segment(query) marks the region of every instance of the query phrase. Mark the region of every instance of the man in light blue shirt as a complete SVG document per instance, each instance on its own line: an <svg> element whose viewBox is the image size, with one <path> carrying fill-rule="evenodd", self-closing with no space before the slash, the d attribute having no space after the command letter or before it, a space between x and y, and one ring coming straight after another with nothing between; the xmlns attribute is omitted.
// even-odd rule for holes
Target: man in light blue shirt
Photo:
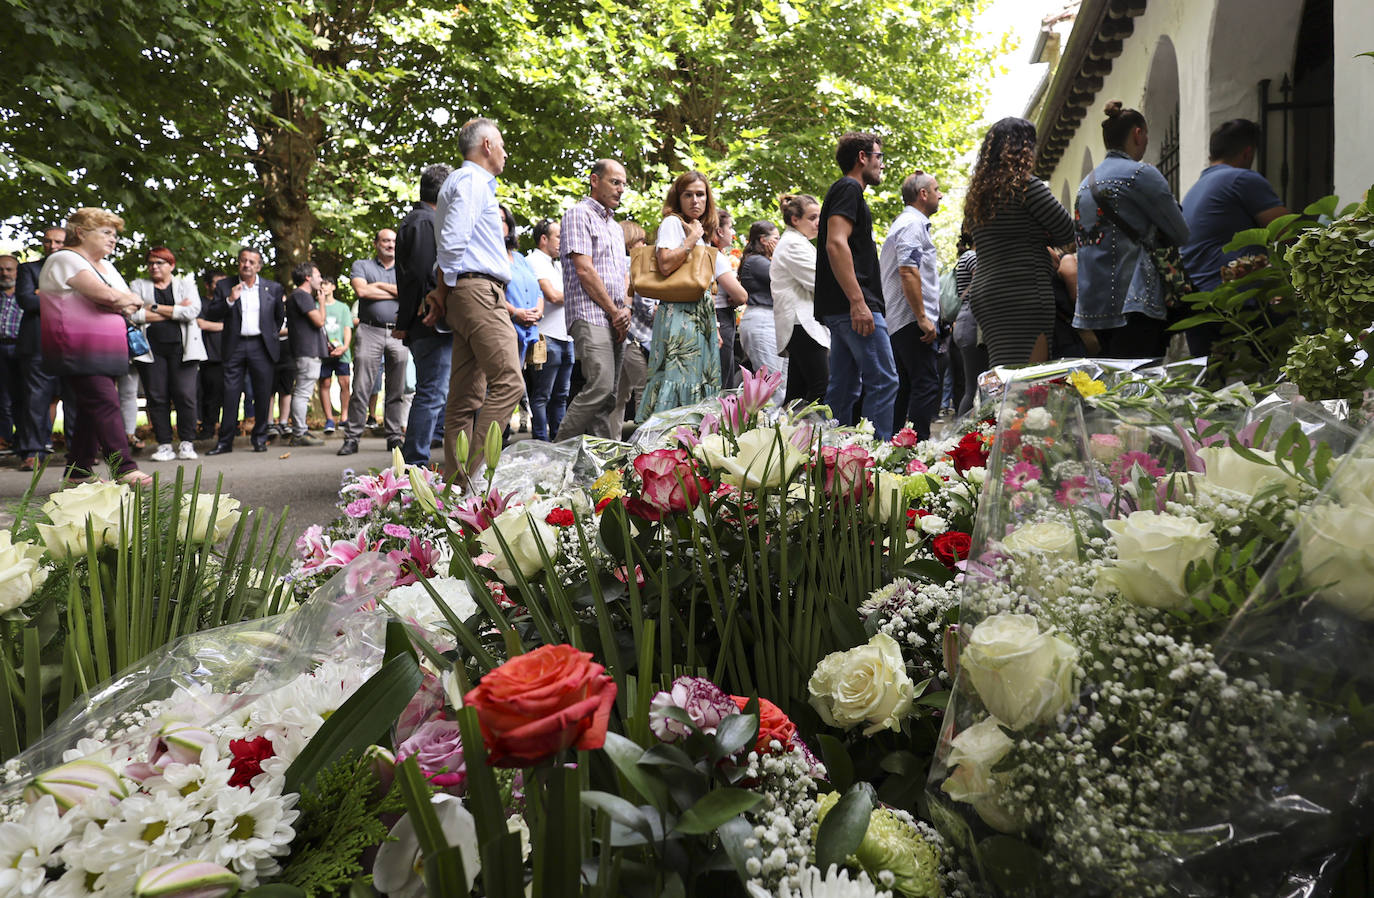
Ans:
<svg viewBox="0 0 1374 898"><path fill-rule="evenodd" d="M937 251L930 234L930 216L937 212L942 194L935 176L918 171L908 176L900 188L905 207L891 227L880 254L880 269L889 335L898 375L898 387L893 412L893 432L899 430L910 420L920 440L929 439L932 420L938 412L940 396L937 344L939 313L939 276Z"/></svg>
<svg viewBox="0 0 1374 898"><path fill-rule="evenodd" d="M505 246L502 218L496 194L496 176L502 172L507 156L502 135L493 121L476 117L461 126L458 145L465 161L441 186L435 209L438 283L426 298L428 309L423 321L431 326L442 319L452 330L453 344L444 430L446 478L456 476L464 487L470 470L482 454L484 438L492 422L505 428L524 391L515 333L505 305L505 287L511 277L510 258ZM456 458L457 434L467 433L470 450L467 459Z"/></svg>

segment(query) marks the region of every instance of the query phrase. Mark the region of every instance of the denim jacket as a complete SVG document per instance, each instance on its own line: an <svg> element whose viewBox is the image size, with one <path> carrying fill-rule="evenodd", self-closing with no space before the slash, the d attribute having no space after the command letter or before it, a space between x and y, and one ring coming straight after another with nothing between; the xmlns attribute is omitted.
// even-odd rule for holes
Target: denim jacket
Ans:
<svg viewBox="0 0 1374 898"><path fill-rule="evenodd" d="M1078 190L1075 205L1076 240L1078 247L1078 299L1073 324L1076 328L1107 329L1126 325L1128 313L1139 312L1160 321L1167 317L1160 291L1158 275L1142 245L1130 239L1106 216L1099 217L1097 204L1089 188L1090 178L1085 178ZM1098 193L1114 206L1115 211L1142 236L1150 248L1186 243L1189 231L1179 205L1162 174L1152 165L1136 161L1120 150L1111 150L1094 171Z"/></svg>

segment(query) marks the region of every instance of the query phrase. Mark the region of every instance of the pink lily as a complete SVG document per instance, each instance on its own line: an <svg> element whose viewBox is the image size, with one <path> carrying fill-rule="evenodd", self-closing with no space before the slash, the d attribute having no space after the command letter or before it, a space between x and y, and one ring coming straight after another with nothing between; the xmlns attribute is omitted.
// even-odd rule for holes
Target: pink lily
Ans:
<svg viewBox="0 0 1374 898"><path fill-rule="evenodd" d="M398 475L388 467L375 476L367 475L361 477L354 483L344 487L341 492L357 492L372 500L377 508L386 506L404 489L409 489L410 483L407 474Z"/></svg>
<svg viewBox="0 0 1374 898"><path fill-rule="evenodd" d="M493 487L484 497L470 497L452 511L451 516L456 518L474 532L480 532L489 528L496 517L504 511L515 497L514 492L502 497Z"/></svg>
<svg viewBox="0 0 1374 898"><path fill-rule="evenodd" d="M345 567L362 554L375 551L380 547L382 541L369 542L367 538L368 527L364 526L353 541L338 540L330 543L321 558L317 561L309 562L302 568L302 572L307 574L330 568L340 568Z"/></svg>
<svg viewBox="0 0 1374 898"><path fill-rule="evenodd" d="M757 373L751 373L741 365L742 385L740 399L740 410L744 419L751 418L766 406L782 382L783 376L781 372L774 372L762 366Z"/></svg>

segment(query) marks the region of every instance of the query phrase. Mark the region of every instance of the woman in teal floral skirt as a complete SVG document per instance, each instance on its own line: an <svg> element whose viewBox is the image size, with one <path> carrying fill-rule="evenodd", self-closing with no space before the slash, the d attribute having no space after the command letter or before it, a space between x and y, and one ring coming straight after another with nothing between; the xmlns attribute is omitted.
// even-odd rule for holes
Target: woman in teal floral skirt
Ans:
<svg viewBox="0 0 1374 898"><path fill-rule="evenodd" d="M696 302L660 302L655 317L647 381L636 418L641 423L657 411L693 404L719 393L721 382L718 332L713 299L708 289ZM710 246L720 222L708 179L698 171L687 171L676 179L665 197L664 218L657 232L655 259L659 272L666 277L680 267L697 244ZM724 253L715 253L715 277L722 290L742 301L745 295Z"/></svg>

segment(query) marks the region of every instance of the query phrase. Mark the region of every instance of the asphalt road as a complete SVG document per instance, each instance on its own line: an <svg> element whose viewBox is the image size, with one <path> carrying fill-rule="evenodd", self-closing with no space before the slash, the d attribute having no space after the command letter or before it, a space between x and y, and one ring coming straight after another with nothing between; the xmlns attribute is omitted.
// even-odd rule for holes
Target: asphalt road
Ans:
<svg viewBox="0 0 1374 898"><path fill-rule="evenodd" d="M225 492L242 502L242 508L266 508L275 515L286 509L287 519L283 537L291 542L311 523L327 523L339 513L336 505L342 473L347 469L362 471L390 464L391 458L383 436L364 436L358 454L341 458L335 454L342 443L339 433L326 437L324 447L289 447L274 441L266 453L253 453L247 437L238 437L234 452L209 458L203 454L213 446L213 441L196 442L199 461L153 463L148 457L153 445L135 456L142 471L171 478L179 465L184 467L188 484L194 477L197 465L201 468L202 489L211 489L219 476L223 475ZM12 456L0 457L0 508L5 512L23 496L34 475L18 470L18 460ZM44 495L60 488L62 452L58 451L39 482L38 493ZM109 477L107 469L97 471L98 476ZM440 459L443 450L435 450Z"/></svg>

